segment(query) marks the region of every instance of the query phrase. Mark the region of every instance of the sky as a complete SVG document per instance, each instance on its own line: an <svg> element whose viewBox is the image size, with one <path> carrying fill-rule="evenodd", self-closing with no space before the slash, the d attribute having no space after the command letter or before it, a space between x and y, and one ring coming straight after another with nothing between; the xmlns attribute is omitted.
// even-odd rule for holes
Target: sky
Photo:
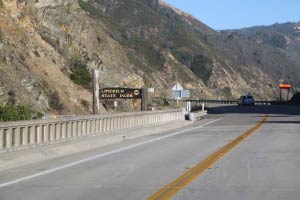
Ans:
<svg viewBox="0 0 300 200"><path fill-rule="evenodd" d="M296 22L300 21L300 0L164 0L175 7L193 15L195 17L204 23L216 30L232 29L255 26L258 25L270 25L276 23L292 22Z"/></svg>

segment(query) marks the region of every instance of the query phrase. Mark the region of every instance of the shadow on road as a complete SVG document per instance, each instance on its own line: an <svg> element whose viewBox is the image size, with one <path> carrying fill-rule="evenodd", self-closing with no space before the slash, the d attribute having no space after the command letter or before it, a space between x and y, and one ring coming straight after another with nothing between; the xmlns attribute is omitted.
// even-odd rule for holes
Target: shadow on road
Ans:
<svg viewBox="0 0 300 200"><path fill-rule="evenodd" d="M263 106L247 106L227 105L225 106L218 106L208 107L207 109L209 114L259 114L265 114L274 115L276 115L271 117L285 117L288 115L300 115L300 106L273 106L261 105Z"/></svg>
<svg viewBox="0 0 300 200"><path fill-rule="evenodd" d="M300 121L285 121L279 120L281 121L267 121L264 123L269 124L269 123L272 124L300 124Z"/></svg>

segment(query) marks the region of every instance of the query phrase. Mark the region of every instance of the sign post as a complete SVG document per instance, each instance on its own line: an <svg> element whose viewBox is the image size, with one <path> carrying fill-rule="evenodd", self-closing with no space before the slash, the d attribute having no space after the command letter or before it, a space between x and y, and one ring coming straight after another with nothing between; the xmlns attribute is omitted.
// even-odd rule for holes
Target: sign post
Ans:
<svg viewBox="0 0 300 200"><path fill-rule="evenodd" d="M142 91L141 106L141 111L146 111L147 110L147 106L148 94L148 89L147 88L143 88Z"/></svg>
<svg viewBox="0 0 300 200"><path fill-rule="evenodd" d="M117 112L117 107L118 103L115 99L114 104L115 112Z"/></svg>
<svg viewBox="0 0 300 200"><path fill-rule="evenodd" d="M172 90L173 98L177 99L176 100L176 105L178 109L179 105L179 100L182 98L186 98L190 97L190 91L188 90L184 90L182 86L180 86L182 85L178 83L174 86L173 86Z"/></svg>
<svg viewBox="0 0 300 200"><path fill-rule="evenodd" d="M177 83L177 84L173 86L172 90L173 94L173 96L176 100L176 108L180 107L179 106L179 100L181 99L180 90L183 90L183 88L181 84Z"/></svg>
<svg viewBox="0 0 300 200"><path fill-rule="evenodd" d="M281 84L279 85L280 91L280 101L282 101L282 89L286 89L287 91L287 102L289 98L289 92L291 88L291 85L289 84Z"/></svg>
<svg viewBox="0 0 300 200"><path fill-rule="evenodd" d="M100 107L99 90L99 70L95 69L94 71L93 69L93 114L99 114L100 112Z"/></svg>

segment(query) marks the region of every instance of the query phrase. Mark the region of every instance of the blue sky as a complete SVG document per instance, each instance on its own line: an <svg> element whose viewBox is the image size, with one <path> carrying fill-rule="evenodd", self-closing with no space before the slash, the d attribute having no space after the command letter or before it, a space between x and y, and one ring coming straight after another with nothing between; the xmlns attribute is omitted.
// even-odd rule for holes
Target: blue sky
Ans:
<svg viewBox="0 0 300 200"><path fill-rule="evenodd" d="M277 22L279 23L291 21L293 22L300 21L300 0L164 0L174 6L191 14L195 17L209 26L217 30L230 29L254 26L257 25L269 25L273 24Z"/></svg>

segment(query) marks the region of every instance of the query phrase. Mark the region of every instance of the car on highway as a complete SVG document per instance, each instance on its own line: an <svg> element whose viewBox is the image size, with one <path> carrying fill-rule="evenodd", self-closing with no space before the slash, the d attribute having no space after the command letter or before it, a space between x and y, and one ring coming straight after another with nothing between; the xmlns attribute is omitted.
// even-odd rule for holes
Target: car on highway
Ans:
<svg viewBox="0 0 300 200"><path fill-rule="evenodd" d="M244 105L248 105L255 106L255 101L253 96L251 95L244 95L240 97L237 102L239 106Z"/></svg>

